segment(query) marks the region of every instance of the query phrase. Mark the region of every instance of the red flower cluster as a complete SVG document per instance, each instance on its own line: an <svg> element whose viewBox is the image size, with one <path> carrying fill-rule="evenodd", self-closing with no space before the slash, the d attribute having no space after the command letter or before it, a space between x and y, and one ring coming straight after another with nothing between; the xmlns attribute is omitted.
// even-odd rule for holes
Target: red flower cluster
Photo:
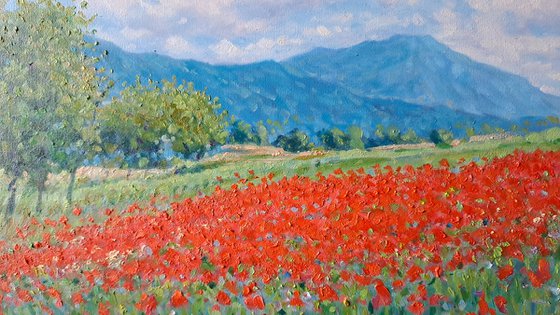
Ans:
<svg viewBox="0 0 560 315"><path fill-rule="evenodd" d="M171 204L168 210L146 209L133 205L119 216L113 210L104 210L108 218L104 223L74 227L68 224L68 219L36 221L21 230L19 243L4 249L0 259L0 294L10 291L10 283L25 276L35 279L40 272L54 278L83 279L92 286L99 281L107 291L119 287L134 291L133 277L139 275L143 279L165 278L186 281L216 282L233 276L241 282L254 278L266 283L277 277L305 283L321 300L338 300L337 285L331 276L334 271L340 274L340 280L374 286L376 293L372 303L376 308L392 303L391 290L379 278L383 273L395 279L392 290L398 290L403 281L417 283L426 275L441 277L443 273L489 257L498 246L503 257L522 259L527 252L549 255L553 238L550 223L557 221L560 213L560 152L537 152L531 153L518 152L480 166L472 162L451 170L446 160L438 168L427 165L419 167L361 169L344 173L339 170L327 177L317 173L318 179L295 176L272 182L272 175L260 179L252 174L252 182L242 179L227 190L217 187L213 194ZM550 266L542 259L535 271L526 271L534 286L540 286L550 279ZM243 288L243 295L247 308L264 309L265 301L257 290ZM410 300L409 312L422 313L428 297L421 292ZM219 291L216 298L223 306L231 303L230 294L238 294L234 283L225 291ZM146 311L155 309L153 295L144 295L137 307ZM169 301L174 307L188 304L186 296L178 290ZM504 280L513 273L512 267L507 265L498 270L498 276ZM296 290L289 303L298 306L306 303ZM499 299L496 303L501 309L507 302ZM55 292L48 292L54 299L60 299ZM76 208L73 215L80 216L82 211Z"/></svg>

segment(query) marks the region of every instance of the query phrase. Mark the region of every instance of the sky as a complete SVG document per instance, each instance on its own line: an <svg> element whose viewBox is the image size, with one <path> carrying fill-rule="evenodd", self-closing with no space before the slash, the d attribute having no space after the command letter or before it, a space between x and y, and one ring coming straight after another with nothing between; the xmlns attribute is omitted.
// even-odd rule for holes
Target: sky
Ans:
<svg viewBox="0 0 560 315"><path fill-rule="evenodd" d="M155 52L183 59L194 59L215 64L241 64L268 59L281 60L317 47L339 48L346 47L368 40L381 40L396 34L430 35L453 49L474 59L526 77L531 83L545 92L560 95L560 0L324 0L96 0L90 0L86 13L97 16L94 25L98 37L111 41L130 52Z"/></svg>

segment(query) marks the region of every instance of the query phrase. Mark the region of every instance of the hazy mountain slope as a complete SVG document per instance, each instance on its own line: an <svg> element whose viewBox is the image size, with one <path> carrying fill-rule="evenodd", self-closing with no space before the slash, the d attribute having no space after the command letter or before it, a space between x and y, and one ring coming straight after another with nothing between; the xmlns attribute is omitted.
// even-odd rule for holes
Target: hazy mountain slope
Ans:
<svg viewBox="0 0 560 315"><path fill-rule="evenodd" d="M358 95L365 96L398 99L417 104L431 106L447 106L451 108L475 114L492 115L507 119L516 119L528 116L544 116L552 114L560 115L560 98L542 93L525 79L490 66L476 62L463 55L453 51L429 36L395 36L385 41L368 41L349 48L339 49L316 49L308 53L286 60L283 64L293 72L342 85Z"/></svg>

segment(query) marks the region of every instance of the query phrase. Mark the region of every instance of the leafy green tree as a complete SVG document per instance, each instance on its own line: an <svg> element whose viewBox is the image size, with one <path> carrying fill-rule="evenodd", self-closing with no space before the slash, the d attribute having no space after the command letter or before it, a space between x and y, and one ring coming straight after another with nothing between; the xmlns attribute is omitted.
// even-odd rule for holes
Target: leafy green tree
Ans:
<svg viewBox="0 0 560 315"><path fill-rule="evenodd" d="M363 150L365 149L364 138L364 133L362 129L360 127L356 126L351 126L348 128L349 144L350 149L356 149Z"/></svg>
<svg viewBox="0 0 560 315"><path fill-rule="evenodd" d="M337 128L334 128L329 130L324 130L319 133L319 137L322 143L326 149L333 150L348 150L350 147L350 136L346 134L341 130Z"/></svg>
<svg viewBox="0 0 560 315"><path fill-rule="evenodd" d="M450 147L451 143L452 142L454 137L453 134L450 130L442 129L438 129L440 130L433 130L430 134L430 140L439 147Z"/></svg>
<svg viewBox="0 0 560 315"><path fill-rule="evenodd" d="M402 143L401 138L401 132L397 127L391 126L386 130L386 138L390 140L388 141L392 144L400 144Z"/></svg>
<svg viewBox="0 0 560 315"><path fill-rule="evenodd" d="M413 129L409 129L404 133L401 132L401 130L394 126L391 126L387 128L381 125L378 125L375 132L374 137L368 139L368 146L376 146L394 144L412 144L419 143L423 141L416 133Z"/></svg>
<svg viewBox="0 0 560 315"><path fill-rule="evenodd" d="M261 145L269 145L269 138L268 140L269 135L268 130L262 121L259 121L257 124L256 129L256 133L258 140L258 144Z"/></svg>
<svg viewBox="0 0 560 315"><path fill-rule="evenodd" d="M414 130L410 129L406 131L406 133L401 136L401 143L410 144L414 144L422 142L422 139L418 136Z"/></svg>
<svg viewBox="0 0 560 315"><path fill-rule="evenodd" d="M239 144L250 144L248 143L257 144L260 142L258 134L254 130L251 125L245 122L240 120L236 120L232 125L229 137L229 142Z"/></svg>
<svg viewBox="0 0 560 315"><path fill-rule="evenodd" d="M273 146L280 147L289 152L298 152L307 151L313 148L313 144L310 140L309 136L305 133L296 128L291 131L286 135L281 135L273 142Z"/></svg>
<svg viewBox="0 0 560 315"><path fill-rule="evenodd" d="M560 117L552 116L547 116L546 118L551 124L556 125L560 124Z"/></svg>
<svg viewBox="0 0 560 315"><path fill-rule="evenodd" d="M47 176L58 164L57 156L73 147L79 147L81 142L88 141L95 138L95 128L92 122L95 115L97 101L101 96L98 91L98 76L94 65L96 58L86 56L85 51L93 47L83 39L92 20L86 17L81 10L86 6L84 1L79 9L74 6L65 6L53 0L40 0L36 1L18 0L14 10L0 10L0 101L2 108L0 115L0 165L12 179L9 186L10 194L7 206L7 214L11 215L15 208L16 182L25 171L30 175L30 181L36 185L38 192L36 211L42 211L42 202Z"/></svg>
<svg viewBox="0 0 560 315"><path fill-rule="evenodd" d="M203 91L196 91L192 83L177 84L176 79L169 81L164 80L161 84L150 80L147 85L143 85L138 77L135 85L129 86L122 91L121 96L102 108L100 115L101 132L106 152L111 153L121 151L133 165L141 168L158 163L153 157L161 148L164 143L169 143L173 151L185 155L195 154L197 158L201 158L204 152L215 145L224 143L228 135L226 128L226 112L218 112L221 106L217 98L213 99Z"/></svg>

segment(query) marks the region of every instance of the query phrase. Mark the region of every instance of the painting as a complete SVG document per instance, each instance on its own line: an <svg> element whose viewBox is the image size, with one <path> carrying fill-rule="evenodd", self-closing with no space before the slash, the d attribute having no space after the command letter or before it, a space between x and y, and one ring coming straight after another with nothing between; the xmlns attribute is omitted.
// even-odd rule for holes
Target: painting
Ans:
<svg viewBox="0 0 560 315"><path fill-rule="evenodd" d="M559 314L560 307L560 1L450 0L299 0L182 0L0 0L0 314Z"/></svg>

